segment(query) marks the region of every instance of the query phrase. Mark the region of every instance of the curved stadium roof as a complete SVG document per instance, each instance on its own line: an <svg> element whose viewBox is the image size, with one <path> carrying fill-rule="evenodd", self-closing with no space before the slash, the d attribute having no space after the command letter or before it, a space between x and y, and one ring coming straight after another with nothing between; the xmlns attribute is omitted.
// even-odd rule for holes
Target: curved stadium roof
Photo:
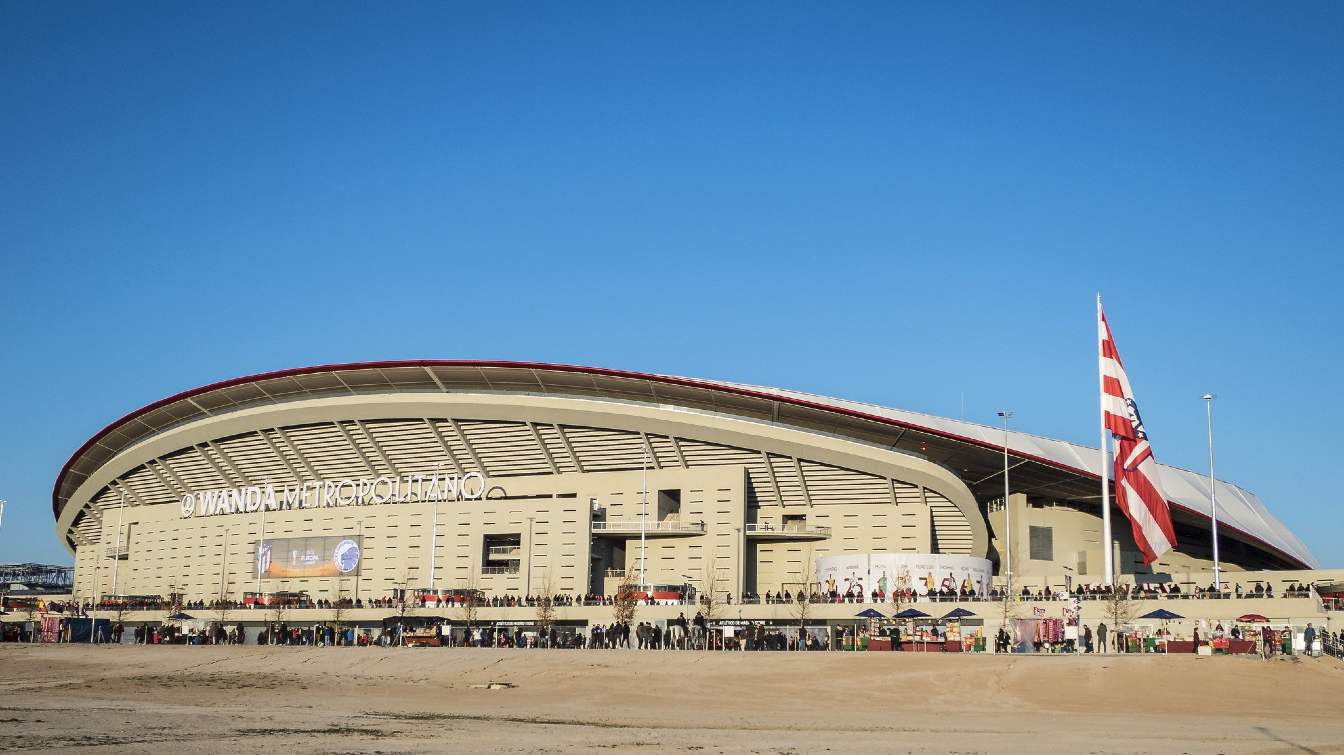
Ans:
<svg viewBox="0 0 1344 755"><path fill-rule="evenodd" d="M53 487L53 511L59 518L68 499L97 468L140 441L173 427L245 407L327 396L369 393L486 391L582 396L645 402L767 421L837 435L927 458L946 467L962 478L978 497L992 496L1000 489L1004 430L974 423L777 388L590 367L525 362L464 360L414 360L325 365L270 372L219 382L174 395L130 413L94 435L66 462ZM1010 431L1008 442L1015 491L1099 504L1099 455L1096 448ZM1220 532L1250 542L1303 567L1317 566L1307 547L1251 493L1221 479L1217 484ZM1163 483L1173 508L1191 519L1209 520L1209 478L1174 466L1160 465Z"/></svg>

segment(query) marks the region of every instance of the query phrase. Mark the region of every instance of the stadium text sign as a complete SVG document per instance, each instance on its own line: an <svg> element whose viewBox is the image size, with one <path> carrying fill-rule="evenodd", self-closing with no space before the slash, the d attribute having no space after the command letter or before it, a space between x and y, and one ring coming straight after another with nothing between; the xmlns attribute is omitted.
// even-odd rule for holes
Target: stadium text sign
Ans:
<svg viewBox="0 0 1344 755"><path fill-rule="evenodd" d="M395 477L385 476L370 478L313 481L277 487L271 484L215 489L185 494L181 500L181 516L186 517L255 512L265 509L270 511L325 507L395 503L422 503L458 500L480 500L486 492L486 480L478 471L464 474L436 474L413 474Z"/></svg>

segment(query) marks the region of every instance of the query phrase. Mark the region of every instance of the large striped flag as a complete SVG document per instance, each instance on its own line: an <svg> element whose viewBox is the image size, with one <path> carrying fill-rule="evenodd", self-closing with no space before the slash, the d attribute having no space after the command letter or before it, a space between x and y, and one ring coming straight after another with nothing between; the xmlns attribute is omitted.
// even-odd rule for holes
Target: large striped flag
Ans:
<svg viewBox="0 0 1344 755"><path fill-rule="evenodd" d="M1176 545L1167 499L1161 486L1156 462L1134 396L1105 316L1098 301L1101 376L1103 420L1116 445L1114 464L1115 493L1117 504L1131 522L1134 539L1143 554L1145 564L1151 564Z"/></svg>

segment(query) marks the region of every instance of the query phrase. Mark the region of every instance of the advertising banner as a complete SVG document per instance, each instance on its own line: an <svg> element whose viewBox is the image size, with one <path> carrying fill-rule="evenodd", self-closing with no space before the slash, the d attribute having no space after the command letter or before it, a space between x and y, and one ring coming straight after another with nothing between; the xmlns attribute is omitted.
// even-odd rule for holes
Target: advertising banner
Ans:
<svg viewBox="0 0 1344 755"><path fill-rule="evenodd" d="M256 554L254 576L258 575L264 579L311 577L338 577L358 575L362 557L362 547L361 538L354 536L312 536L304 537L267 539L260 542Z"/></svg>
<svg viewBox="0 0 1344 755"><path fill-rule="evenodd" d="M875 553L871 554L824 556L817 558L817 575L823 591L847 595L864 595L870 597L874 591L885 597L897 590L912 589L921 596L932 590L947 589L958 593L968 590L982 597L987 596L992 584L992 567L988 560L966 555L948 554Z"/></svg>
<svg viewBox="0 0 1344 755"><path fill-rule="evenodd" d="M824 594L852 595L857 596L862 595L869 589L869 556L865 554L848 554L835 556L819 557L817 561L817 579Z"/></svg>

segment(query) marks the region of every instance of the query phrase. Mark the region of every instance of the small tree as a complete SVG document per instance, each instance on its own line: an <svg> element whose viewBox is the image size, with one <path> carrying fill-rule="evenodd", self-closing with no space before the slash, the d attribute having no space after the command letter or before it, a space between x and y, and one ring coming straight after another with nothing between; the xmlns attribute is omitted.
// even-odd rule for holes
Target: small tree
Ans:
<svg viewBox="0 0 1344 755"><path fill-rule="evenodd" d="M1122 626L1129 624L1133 621L1139 607L1127 589L1122 589L1122 585L1116 584L1109 594L1105 596L1105 606L1104 610L1105 616L1111 623L1111 631L1118 633Z"/></svg>
<svg viewBox="0 0 1344 755"><path fill-rule="evenodd" d="M25 598L20 605L30 628L30 643L36 642L36 639L39 633L39 625L38 618L41 614L39 607L39 597L33 597Z"/></svg>
<svg viewBox="0 0 1344 755"><path fill-rule="evenodd" d="M612 614L613 622L628 626L633 623L637 612L639 600L638 588L638 576L636 570L632 567L627 567L617 586L612 605Z"/></svg>
<svg viewBox="0 0 1344 755"><path fill-rule="evenodd" d="M162 609L165 613L165 621L171 620L171 616L184 612L187 604L184 585L174 584L170 584L168 588L169 592L168 598L162 605Z"/></svg>
<svg viewBox="0 0 1344 755"><path fill-rule="evenodd" d="M397 612L398 640L398 645L404 645L406 617L411 607L411 603L408 597L410 578L404 571L398 581L394 583L397 594L395 606Z"/></svg>
<svg viewBox="0 0 1344 755"><path fill-rule="evenodd" d="M336 636L335 644L339 644L343 635L345 626L345 620L351 607L347 605L346 591L342 587L338 586L336 599L332 604L332 613Z"/></svg>
<svg viewBox="0 0 1344 755"><path fill-rule="evenodd" d="M222 630L228 617L229 605L221 599L214 602L212 611L215 621ZM212 642L214 636L219 636L216 634L212 636Z"/></svg>
<svg viewBox="0 0 1344 755"><path fill-rule="evenodd" d="M555 587L553 579L553 573L548 569L541 585L542 593L536 600L535 613L540 633L538 644L543 647L548 645L551 628L555 621L556 612L555 601Z"/></svg>
<svg viewBox="0 0 1344 755"><path fill-rule="evenodd" d="M278 644L276 635L282 622L287 614L288 607L281 599L280 601L269 604L267 608L270 618L272 626L268 633L268 644Z"/></svg>
<svg viewBox="0 0 1344 755"><path fill-rule="evenodd" d="M704 577L703 581L704 589L699 599L701 612L706 625L705 638L706 650L709 646L709 625L719 619L726 604L724 596L721 591L723 581L718 568L714 566L711 564L703 569Z"/></svg>
<svg viewBox="0 0 1344 755"><path fill-rule="evenodd" d="M480 601L479 580L474 570L464 581L463 594L461 598L461 602L456 605L455 611L460 618L467 626L468 640L474 636L474 628L479 616Z"/></svg>
<svg viewBox="0 0 1344 755"><path fill-rule="evenodd" d="M1021 618L1023 609L1023 605L1020 594L1015 588L1015 582L1011 574L1006 579L1000 607L1001 611L1001 627L1007 629L1010 625L1011 620Z"/></svg>
<svg viewBox="0 0 1344 755"><path fill-rule="evenodd" d="M806 623L811 613L811 594L813 585L816 581L814 569L814 561L812 552L810 548L802 564L800 575L802 586L790 608L792 613L798 620L798 649L803 651L806 647Z"/></svg>

